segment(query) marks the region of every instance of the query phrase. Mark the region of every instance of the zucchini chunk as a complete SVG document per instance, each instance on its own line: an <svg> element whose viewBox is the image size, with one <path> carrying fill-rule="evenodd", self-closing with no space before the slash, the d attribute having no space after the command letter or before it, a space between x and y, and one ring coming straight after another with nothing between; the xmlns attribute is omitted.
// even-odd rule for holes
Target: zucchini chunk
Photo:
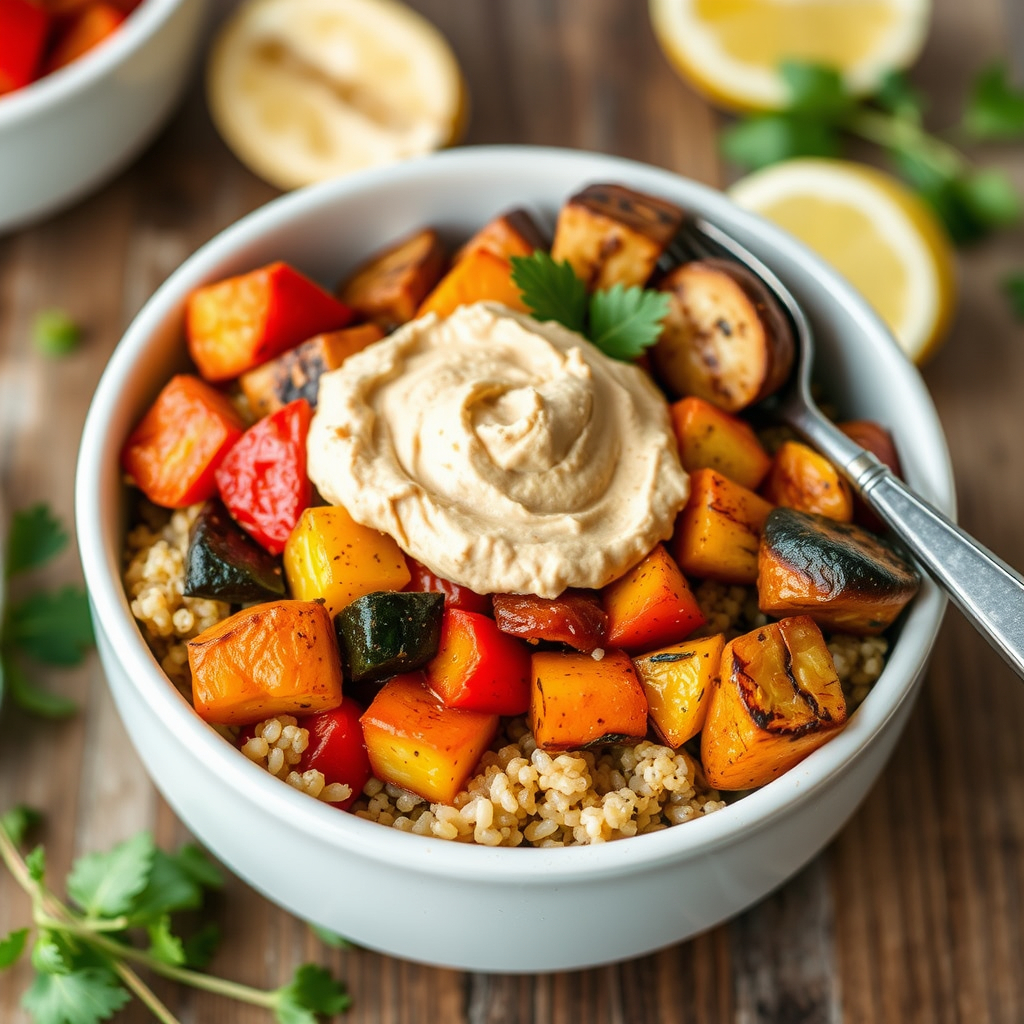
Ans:
<svg viewBox="0 0 1024 1024"><path fill-rule="evenodd" d="M423 667L435 657L440 643L444 596L438 593L392 592L376 592L358 598L334 616L334 626L347 678L357 683L378 681L400 673L410 672Z"/></svg>
<svg viewBox="0 0 1024 1024"><path fill-rule="evenodd" d="M192 526L185 562L184 596L235 603L247 603L283 597L286 591L281 559L272 555L252 539L232 518L218 497L206 501Z"/></svg>
<svg viewBox="0 0 1024 1024"><path fill-rule="evenodd" d="M760 610L773 616L807 613L822 627L849 633L874 636L887 628L920 587L920 576L914 566L881 538L854 523L840 523L824 516L778 507L768 514L762 533L758 559L758 590Z"/></svg>
<svg viewBox="0 0 1024 1024"><path fill-rule="evenodd" d="M618 283L626 287L644 284L652 274L659 259L681 226L684 214L680 208L664 200L613 184L593 184L570 198L559 213L551 254L554 261L568 261L590 290L606 289Z"/></svg>
<svg viewBox="0 0 1024 1024"><path fill-rule="evenodd" d="M670 295L671 303L661 336L651 351L654 368L669 391L681 396L692 395L701 398L732 414L771 395L788 379L795 351L791 327L765 285L747 269L725 260L711 259L686 263L671 271L658 286Z"/></svg>

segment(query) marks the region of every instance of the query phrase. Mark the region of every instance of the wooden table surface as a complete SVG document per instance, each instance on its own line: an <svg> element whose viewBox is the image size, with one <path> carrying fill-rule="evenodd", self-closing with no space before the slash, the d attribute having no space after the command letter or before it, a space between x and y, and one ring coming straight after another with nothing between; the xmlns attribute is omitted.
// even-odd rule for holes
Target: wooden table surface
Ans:
<svg viewBox="0 0 1024 1024"><path fill-rule="evenodd" d="M276 987L305 959L321 960L346 979L355 1000L350 1022L666 1024L670 1022L1020 1022L1024 1016L1024 688L956 613L949 612L920 701L896 753L863 806L825 853L776 894L730 924L652 956L590 971L531 977L468 974L414 965L364 951L329 951L298 921L233 879L213 909L226 935L213 970L252 984ZM76 446L93 387L125 325L166 275L215 232L275 194L233 160L208 122L197 76L195 85L170 125L130 170L69 212L0 240L0 491L11 508L46 500L70 523ZM467 143L520 142L588 148L645 160L716 185L727 181L714 144L719 117L673 74L653 41L642 0L418 0L418 6L449 36L463 64L474 104ZM964 526L1015 565L1024 566L1024 338L995 287L1000 275L1023 263L1019 230L966 253L961 260L963 296L952 337L924 372L949 437ZM0 809L23 801L46 811L45 839L54 877L63 877L73 857L151 827L162 844L178 844L186 833L146 778L108 696L99 662L92 655L82 669L46 675L50 685L82 702L82 714L62 724L30 719L7 705L0 723ZM934 31L914 77L930 94L938 123L954 119L969 76L983 63L1007 53L1017 0L936 0ZM56 305L87 328L81 350L58 362L33 351L29 329L37 310ZM183 1022L262 1022L264 1013L157 982L156 990ZM25 1022L17 1003L30 977L25 964L0 976L0 1022ZM5 873L0 876L0 935L28 922L28 902ZM1024 190L1024 151L995 148L977 155L1008 170ZM46 573L49 583L79 578L76 556L69 550ZM116 1017L125 1024L149 1019L136 1003Z"/></svg>

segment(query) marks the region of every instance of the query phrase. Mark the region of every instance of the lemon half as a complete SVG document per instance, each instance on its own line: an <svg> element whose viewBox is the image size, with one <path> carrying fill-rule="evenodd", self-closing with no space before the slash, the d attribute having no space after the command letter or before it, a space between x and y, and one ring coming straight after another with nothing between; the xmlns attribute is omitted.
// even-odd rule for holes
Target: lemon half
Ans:
<svg viewBox="0 0 1024 1024"><path fill-rule="evenodd" d="M452 144L462 132L466 114L466 95L461 70L446 40L432 24L397 0L248 0L226 24L214 43L207 70L207 92L211 115L224 140L255 173L284 190L365 168L385 164Z"/></svg>
<svg viewBox="0 0 1024 1024"><path fill-rule="evenodd" d="M650 14L655 34L666 55L684 77L713 100L732 110L773 110L787 105L788 89L777 71L782 60L791 59L827 64L841 70L848 90L860 96L875 91L885 73L909 65L920 52L928 27L932 0L650 0Z"/></svg>
<svg viewBox="0 0 1024 1024"><path fill-rule="evenodd" d="M740 180L728 192L738 204L767 217L815 249L858 289L888 325L908 357L919 364L936 349L947 328L955 305L956 285L954 253L944 230L928 206L898 180L868 166L839 160L797 159L776 164Z"/></svg>

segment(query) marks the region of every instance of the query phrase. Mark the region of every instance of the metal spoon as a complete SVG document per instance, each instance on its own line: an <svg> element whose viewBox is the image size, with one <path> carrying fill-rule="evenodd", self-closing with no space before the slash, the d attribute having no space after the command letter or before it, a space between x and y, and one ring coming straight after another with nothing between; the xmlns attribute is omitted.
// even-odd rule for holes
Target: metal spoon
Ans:
<svg viewBox="0 0 1024 1024"><path fill-rule="evenodd" d="M813 337L808 320L790 292L767 266L736 240L703 218L689 219L679 240L696 258L729 257L754 273L773 293L793 324L797 352L796 365L786 385L772 400L775 414L806 438L848 478L853 487L891 529L905 547L1013 669L1024 677L1024 578L913 491L874 455L859 447L822 414L811 396L810 381L814 352Z"/></svg>

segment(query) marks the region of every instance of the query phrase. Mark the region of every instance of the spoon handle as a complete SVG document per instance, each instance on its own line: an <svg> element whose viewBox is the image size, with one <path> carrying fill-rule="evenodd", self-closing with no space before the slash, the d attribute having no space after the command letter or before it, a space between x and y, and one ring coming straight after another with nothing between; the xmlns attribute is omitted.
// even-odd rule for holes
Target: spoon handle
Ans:
<svg viewBox="0 0 1024 1024"><path fill-rule="evenodd" d="M868 503L891 528L920 564L943 588L958 607L1018 674L1024 675L1024 577L968 535L943 514L915 493L871 454L864 453L846 468L852 482Z"/></svg>

